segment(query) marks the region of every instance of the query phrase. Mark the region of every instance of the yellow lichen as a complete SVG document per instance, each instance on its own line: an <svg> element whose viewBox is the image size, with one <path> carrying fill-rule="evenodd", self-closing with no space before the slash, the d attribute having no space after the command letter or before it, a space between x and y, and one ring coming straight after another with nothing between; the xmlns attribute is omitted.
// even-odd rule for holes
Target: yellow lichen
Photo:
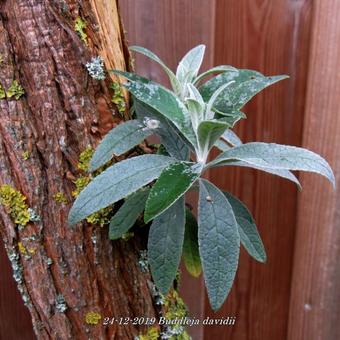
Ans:
<svg viewBox="0 0 340 340"><path fill-rule="evenodd" d="M34 255L36 253L36 249L34 248L28 248L28 251L30 255Z"/></svg>
<svg viewBox="0 0 340 340"><path fill-rule="evenodd" d="M93 325L97 325L101 319L102 317L99 313L95 312L88 312L85 316L85 322L88 324Z"/></svg>
<svg viewBox="0 0 340 340"><path fill-rule="evenodd" d="M165 320L179 320L186 317L188 313L187 308L183 300L179 295L178 290L172 289L167 295L164 300L165 314ZM175 331L176 335L171 338L174 340L185 340L190 339L188 333L184 330L178 334L177 330L183 327L179 324L172 325L172 329Z"/></svg>
<svg viewBox="0 0 340 340"><path fill-rule="evenodd" d="M84 188L90 183L91 179L89 176L80 176L74 181L73 182L76 186L76 188L73 192L72 190L72 195L73 197L77 197Z"/></svg>
<svg viewBox="0 0 340 340"><path fill-rule="evenodd" d="M22 242L18 242L18 249L21 254L26 255L27 255L27 251Z"/></svg>
<svg viewBox="0 0 340 340"><path fill-rule="evenodd" d="M112 211L112 207L108 207L103 209L102 209L90 215L86 218L86 220L88 223L100 225L102 226L110 222L110 216Z"/></svg>
<svg viewBox="0 0 340 340"><path fill-rule="evenodd" d="M29 150L28 152L27 150L23 152L22 155L23 160L27 160L31 157L30 156Z"/></svg>
<svg viewBox="0 0 340 340"><path fill-rule="evenodd" d="M0 203L5 206L8 212L15 223L25 226L29 222L30 218L30 213L29 213L27 204L25 203L26 197L21 193L9 185L5 184L5 185L0 186Z"/></svg>
<svg viewBox="0 0 340 340"><path fill-rule="evenodd" d="M8 98L12 98L13 97L17 100L18 100L22 97L21 96L25 94L25 92L23 88L19 83L17 80L13 80L11 84L6 93Z"/></svg>
<svg viewBox="0 0 340 340"><path fill-rule="evenodd" d="M88 37L85 30L86 30L87 24L82 18L78 16L75 21L74 28L74 29L77 33L81 39L84 43L85 45L89 44L87 42L87 37Z"/></svg>
<svg viewBox="0 0 340 340"><path fill-rule="evenodd" d="M56 202L62 204L67 204L68 202L68 201L64 193L62 192L58 192L54 194L53 197Z"/></svg>
<svg viewBox="0 0 340 340"><path fill-rule="evenodd" d="M158 328L155 326L148 328L148 330L146 334L143 334L138 336L138 340L155 340L159 339L160 334Z"/></svg>
<svg viewBox="0 0 340 340"><path fill-rule="evenodd" d="M92 147L90 146L88 146L80 155L79 157L78 168L81 170L86 172L88 170L91 158L92 158L94 151Z"/></svg>
<svg viewBox="0 0 340 340"><path fill-rule="evenodd" d="M5 90L0 82L0 99L5 99L6 98L6 94Z"/></svg>
<svg viewBox="0 0 340 340"><path fill-rule="evenodd" d="M113 96L112 97L112 102L116 105L118 110L120 114L124 114L125 112L126 107L125 98L123 93L122 88L120 84L116 82L115 82L111 84L110 87L114 92Z"/></svg>

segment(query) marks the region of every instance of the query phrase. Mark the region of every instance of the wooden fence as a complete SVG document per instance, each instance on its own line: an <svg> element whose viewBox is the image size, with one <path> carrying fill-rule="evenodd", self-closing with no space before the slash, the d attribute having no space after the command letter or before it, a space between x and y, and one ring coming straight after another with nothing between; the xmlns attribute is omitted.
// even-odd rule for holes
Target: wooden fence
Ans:
<svg viewBox="0 0 340 340"><path fill-rule="evenodd" d="M219 64L228 64L241 68L257 69L267 75L288 74L290 78L258 95L246 108L248 119L239 124L237 131L243 141L263 141L304 146L323 155L335 170L336 177L340 176L340 0L125 0L121 0L121 9L129 43L144 46L154 51L173 68L184 53L190 48L201 43L208 45L204 68ZM194 280L184 275L181 289L194 317L217 317L236 316L236 325L227 327L211 326L191 328L193 339L246 340L305 340L340 340L340 266L336 263L340 256L340 190L333 191L326 181L314 175L300 176L304 190L299 194L293 184L269 175L245 169L210 171L209 179L235 194L248 204L255 217L267 251L268 261L265 265L257 263L242 251L236 281L228 300L216 315L211 311L204 290L202 280ZM1 257L0 294L0 339L16 339L15 335L21 334L20 339L32 339L29 319L11 280L9 265L3 253ZM165 77L159 67L143 57L136 57L137 72L164 83Z"/></svg>

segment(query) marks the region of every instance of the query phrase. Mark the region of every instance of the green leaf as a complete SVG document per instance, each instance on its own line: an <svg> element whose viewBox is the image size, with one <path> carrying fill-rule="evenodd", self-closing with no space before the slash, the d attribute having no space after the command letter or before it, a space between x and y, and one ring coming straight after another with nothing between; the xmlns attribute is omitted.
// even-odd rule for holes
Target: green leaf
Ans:
<svg viewBox="0 0 340 340"><path fill-rule="evenodd" d="M225 130L231 126L227 123L215 120L206 120L208 121L203 121L199 124L198 129L198 138L199 144L201 149L209 151L217 140L218 140Z"/></svg>
<svg viewBox="0 0 340 340"><path fill-rule="evenodd" d="M248 163L237 161L235 162L228 162L228 164L222 164L221 166L225 165L232 166L249 167L269 173L292 181L297 184L298 188L301 189L301 185L299 181L293 173L288 170L278 169L272 169L265 167L257 166L248 164ZM241 141L238 137L232 130L228 129L221 137L221 139L215 142L215 146L223 152L232 148L226 144L226 140L230 145L237 146L242 145Z"/></svg>
<svg viewBox="0 0 340 340"><path fill-rule="evenodd" d="M220 121L225 122L229 124L232 129L238 121L246 118L246 116L243 112L239 111L229 112L231 113L226 113L220 112L214 108L215 115L215 119L216 119Z"/></svg>
<svg viewBox="0 0 340 340"><path fill-rule="evenodd" d="M192 185L196 179L200 176L200 172L191 165L181 162L174 163L165 168L152 188L146 203L144 218L145 224L159 215L178 200Z"/></svg>
<svg viewBox="0 0 340 340"><path fill-rule="evenodd" d="M216 73L222 73L228 71L237 71L237 69L231 66L227 65L221 65L212 68L202 73L194 80L193 84L196 85L206 77L211 74Z"/></svg>
<svg viewBox="0 0 340 340"><path fill-rule="evenodd" d="M261 166L247 163L245 162L239 161L235 161L237 162L231 162L219 164L216 166L231 166L248 167L254 169L259 170L284 178L293 182L297 185L300 190L301 190L301 185L299 181L295 175L291 172L289 170L281 169L275 169ZM222 151L228 151L230 148L223 150L222 150L221 145L220 143L218 146ZM209 163L208 166L209 168Z"/></svg>
<svg viewBox="0 0 340 340"><path fill-rule="evenodd" d="M154 220L150 228L148 242L148 257L152 276L157 287L164 296L169 291L177 272L182 252L184 235L185 213L184 198L182 197L175 203Z"/></svg>
<svg viewBox="0 0 340 340"><path fill-rule="evenodd" d="M149 188L145 188L138 191L134 193L127 197L125 201L113 217L110 222L109 229L109 238L112 240L118 239L132 227L144 209L145 205L149 192Z"/></svg>
<svg viewBox="0 0 340 340"><path fill-rule="evenodd" d="M215 113L214 112L212 109L213 109L213 106L217 100L217 99L222 92L228 87L232 85L234 82L235 81L231 81L222 85L218 88L216 90L212 95L209 100L206 107L206 115L207 119L211 119L214 118Z"/></svg>
<svg viewBox="0 0 340 340"><path fill-rule="evenodd" d="M191 82L197 75L202 63L204 57L205 47L204 45L199 45L189 51L182 59L179 64L176 72L176 76L180 83L184 83Z"/></svg>
<svg viewBox="0 0 340 340"><path fill-rule="evenodd" d="M168 76L174 91L179 95L181 87L175 75L166 65L158 56L149 50L143 47L137 46L132 46L128 49L135 52L140 53L148 57L152 60L156 62L161 66Z"/></svg>
<svg viewBox="0 0 340 340"><path fill-rule="evenodd" d="M135 100L134 103L136 111L137 117L141 119L149 118L156 119L160 121L160 126L158 130L157 128L156 134L161 137L161 141L164 146L169 154L173 157L179 160L189 160L189 148L185 142L185 139L180 135L178 130L170 123L170 121L161 115L156 111L142 102Z"/></svg>
<svg viewBox="0 0 340 340"><path fill-rule="evenodd" d="M187 270L191 275L198 278L202 271L198 245L198 228L196 219L190 210L186 209L186 217L185 232L183 248L183 257L185 266Z"/></svg>
<svg viewBox="0 0 340 340"><path fill-rule="evenodd" d="M231 147L222 139L220 139L216 141L214 145L216 147L221 151L223 152L229 150Z"/></svg>
<svg viewBox="0 0 340 340"><path fill-rule="evenodd" d="M242 107L254 96L265 88L281 80L288 78L286 75L267 77L258 72L241 68L240 70L233 70L227 71L211 79L202 85L199 89L202 96L207 103L215 91L222 85L231 81L236 81L225 89L215 102L214 108L224 113L237 111Z"/></svg>
<svg viewBox="0 0 340 340"><path fill-rule="evenodd" d="M114 154L115 155L118 156L126 152L131 149L142 141L149 136L154 133L154 129L148 127L146 124L139 120L132 120L123 123L117 126L110 131L104 138L97 147L93 156L90 163L90 167L89 171L92 172L100 167L110 160Z"/></svg>
<svg viewBox="0 0 340 340"><path fill-rule="evenodd" d="M219 309L225 300L232 286L236 272L238 263L240 243L240 237L238 231L238 226L231 206L222 192L212 184L205 180L200 179L200 185L198 215L198 233L199 247L205 281L211 306L215 311Z"/></svg>
<svg viewBox="0 0 340 340"><path fill-rule="evenodd" d="M333 172L328 163L319 155L311 151L297 147L268 143L254 142L244 144L230 149L221 154L214 160L208 164L208 167L219 165L228 165L233 162L235 163L231 165L238 165L236 161L240 161L252 167L259 167L274 170L296 170L307 171L317 173L325 177L335 186L335 181Z"/></svg>
<svg viewBox="0 0 340 340"><path fill-rule="evenodd" d="M99 175L93 179L85 189L81 191L74 203L69 213L68 222L72 225L77 223L91 214L116 202L141 188L157 178L165 167L174 162L173 158L159 155L144 155L124 160L109 167Z"/></svg>
<svg viewBox="0 0 340 340"><path fill-rule="evenodd" d="M137 98L137 99L151 107L173 123L192 145L195 146L196 144L195 134L192 128L189 114L185 106L172 92L158 84L155 83L145 78L126 72L115 70L111 72L118 74L127 78L130 82L123 85Z"/></svg>
<svg viewBox="0 0 340 340"><path fill-rule="evenodd" d="M265 249L259 234L254 220L251 214L245 205L239 200L228 192L223 192L232 207L238 225L241 242L249 254L251 256L258 261L263 263L267 260Z"/></svg>
<svg viewBox="0 0 340 340"><path fill-rule="evenodd" d="M227 129L222 135L221 138L226 141L231 145L234 146L238 146L244 143L242 143L242 142L236 134L231 129Z"/></svg>

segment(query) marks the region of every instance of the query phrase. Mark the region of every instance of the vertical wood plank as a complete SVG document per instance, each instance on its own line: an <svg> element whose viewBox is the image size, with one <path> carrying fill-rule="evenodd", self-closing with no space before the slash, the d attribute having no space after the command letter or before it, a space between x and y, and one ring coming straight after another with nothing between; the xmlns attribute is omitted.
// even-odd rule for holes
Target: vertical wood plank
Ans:
<svg viewBox="0 0 340 340"><path fill-rule="evenodd" d="M299 198L298 225L296 238L289 325L289 339L331 340L340 339L340 268L339 264L340 252L340 192L338 188L335 192L323 179L303 175L302 184L305 188ZM335 172L336 180L340 175L340 112L339 108L340 94L340 2L336 0L315 0L314 5L314 14L311 52L303 140L303 146L320 153L329 161Z"/></svg>
<svg viewBox="0 0 340 340"><path fill-rule="evenodd" d="M301 139L307 68L306 61L309 49L311 10L311 1L290 1L286 0L268 1L241 0L237 1L225 0L217 0L215 39L215 64L229 64L242 68L249 68L259 70L267 75L288 74L291 78L266 90L249 104L246 109L248 119L239 124L237 131L244 142L253 141L262 141L296 145L301 145ZM266 264L256 263L242 250L236 281L228 300L218 313L214 314L206 302L206 314L211 317L237 316L236 325L227 327L217 326L206 326L204 334L206 339L235 339L240 340L287 339L287 330L291 275L296 217L297 192L293 184L273 176L246 169L221 168L211 172L210 179L215 183L232 192L242 199L250 208L256 220L267 251L268 260Z"/></svg>
<svg viewBox="0 0 340 340"><path fill-rule="evenodd" d="M169 66L174 70L180 58L191 48L202 43L207 46L206 55L203 67L205 69L212 66L214 51L214 20L215 0L210 1L200 0L164 0L160 1L148 0L122 0L120 4L124 27L127 32L127 37L130 45L137 44L152 50ZM202 279L191 278L183 269L183 275L181 281L181 294L189 308L190 316L202 319L204 311L204 287ZM143 56L136 55L136 72L161 83L169 85L167 78L161 68L156 64ZM203 330L201 326L195 326L188 329L191 336L196 340L203 339Z"/></svg>

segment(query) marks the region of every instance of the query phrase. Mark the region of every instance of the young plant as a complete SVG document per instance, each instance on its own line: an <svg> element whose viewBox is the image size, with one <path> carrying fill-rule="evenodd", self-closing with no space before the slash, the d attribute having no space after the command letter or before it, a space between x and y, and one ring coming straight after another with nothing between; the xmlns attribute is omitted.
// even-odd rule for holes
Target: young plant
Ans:
<svg viewBox="0 0 340 340"><path fill-rule="evenodd" d="M97 148L90 163L90 172L95 171L116 156L120 156L137 145L147 137L154 134L160 136L161 146L157 154L147 154L125 159L110 166L93 180L78 196L69 214L69 224L75 224L95 212L121 200L125 200L110 222L109 234L111 239L118 239L131 228L144 210L144 223L151 222L148 241L148 258L154 282L162 294L166 294L173 284L183 251L184 261L189 272L196 276L200 275L201 263L211 306L215 310L219 309L229 293L236 273L241 243L252 257L261 262L266 262L266 253L253 218L243 203L230 194L221 190L202 176L208 168L226 166L238 166L255 168L290 180L300 185L291 170L300 170L314 172L324 176L334 184L334 175L328 163L318 155L303 148L269 143L255 142L243 144L232 130L235 124L246 115L239 111L251 98L266 87L288 77L276 76L267 77L256 71L225 66L215 67L198 75L205 49L202 44L188 52L180 62L175 74L153 53L142 47L132 47L131 50L144 54L161 65L169 77L172 87L172 91L152 81L135 74L116 70L112 72L129 80L125 85L133 97L135 119L120 124L107 134ZM184 195L189 190L199 188L199 193L197 222L193 214L186 208ZM209 161L210 151L215 146L222 152L214 159ZM206 76L218 73L208 80Z"/></svg>

